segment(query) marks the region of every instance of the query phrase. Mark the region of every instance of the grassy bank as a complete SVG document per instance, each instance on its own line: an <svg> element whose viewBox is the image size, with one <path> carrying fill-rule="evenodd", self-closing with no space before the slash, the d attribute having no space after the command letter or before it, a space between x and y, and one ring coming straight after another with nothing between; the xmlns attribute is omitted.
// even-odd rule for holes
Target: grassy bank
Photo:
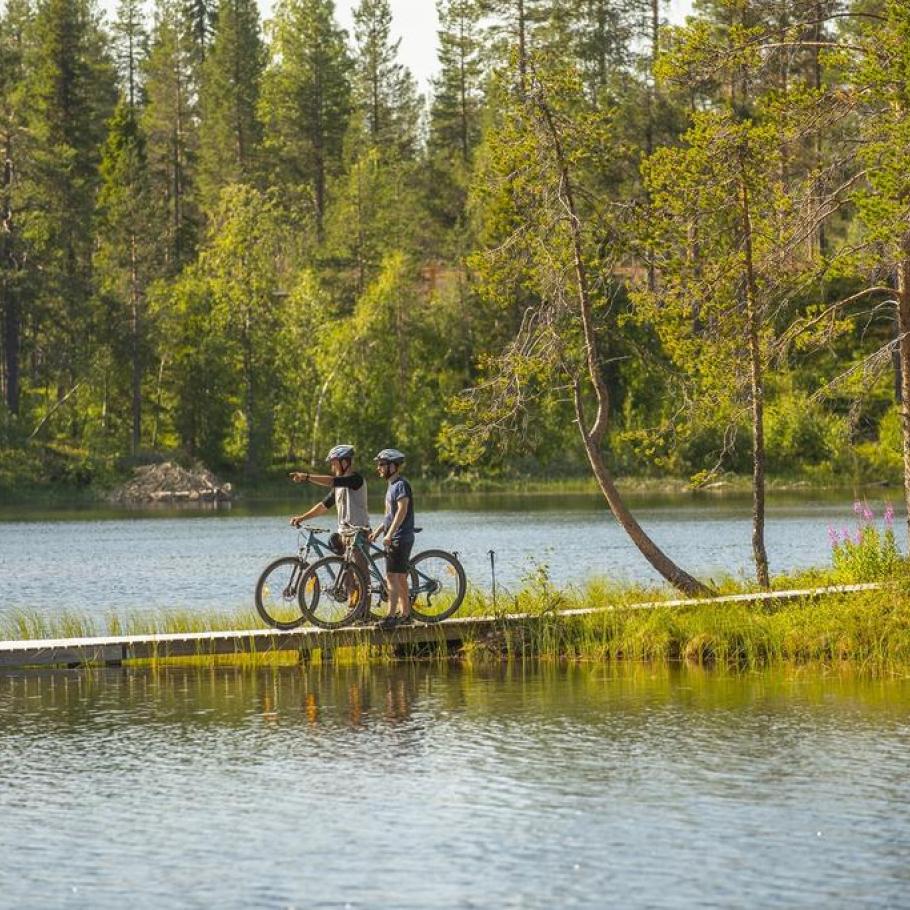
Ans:
<svg viewBox="0 0 910 910"><path fill-rule="evenodd" d="M910 584L898 581L879 591L753 604L723 603L637 609L635 603L675 597L672 593L616 588L594 582L582 590L558 590L543 582L493 602L487 594L471 591L459 616L528 613L524 622L497 625L492 632L465 643L456 657L469 663L510 659L684 662L747 670L785 663L833 666L846 664L877 674L910 673ZM155 616L109 616L102 628L84 616L69 614L48 619L34 613L8 616L0 624L0 637L22 639L160 632L184 632L263 628L253 612L213 614L172 613ZM247 665L296 663L300 656L292 652L173 659L175 663L236 664ZM333 657L337 662L360 663L395 658L390 648L337 649ZM599 612L573 616L562 615L563 610L598 608Z"/></svg>

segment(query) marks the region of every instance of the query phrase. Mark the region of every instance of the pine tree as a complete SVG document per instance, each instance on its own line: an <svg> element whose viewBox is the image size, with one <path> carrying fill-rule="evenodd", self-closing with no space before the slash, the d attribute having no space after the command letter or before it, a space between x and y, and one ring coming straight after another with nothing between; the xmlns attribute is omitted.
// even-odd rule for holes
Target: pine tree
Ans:
<svg viewBox="0 0 910 910"><path fill-rule="evenodd" d="M629 52L630 26L627 4L618 3L613 0L574 0L567 18L568 34L567 43L576 57L591 101L596 104L604 91L613 81L613 75L628 66L630 56Z"/></svg>
<svg viewBox="0 0 910 910"><path fill-rule="evenodd" d="M141 103L141 67L148 52L148 39L140 0L120 0L112 28L115 61L116 61L126 102L131 110L135 112Z"/></svg>
<svg viewBox="0 0 910 910"><path fill-rule="evenodd" d="M145 64L144 83L147 99L140 125L146 138L152 208L157 226L156 233L161 247L158 274L174 276L194 255L200 219L196 197L196 164L198 145L198 126L191 50L187 43L186 32L176 0L158 0L149 54Z"/></svg>
<svg viewBox="0 0 910 910"><path fill-rule="evenodd" d="M265 63L266 51L261 40L258 10L255 0L222 0L219 6L214 41L202 69L200 97L199 166L198 176L200 193L207 208L215 205L220 188L230 183L252 183L258 168L262 133L258 117L260 82Z"/></svg>
<svg viewBox="0 0 910 910"><path fill-rule="evenodd" d="M211 46L215 29L216 11L216 0L184 0L181 10L181 20L184 24L185 36L190 52L193 68L198 71L206 60Z"/></svg>
<svg viewBox="0 0 910 910"><path fill-rule="evenodd" d="M391 40L391 11L388 0L361 0L353 14L356 51L354 82L354 103L363 117L372 144L382 149L393 149L406 156L415 152L419 102L416 83L410 73L398 60L400 40Z"/></svg>
<svg viewBox="0 0 910 910"><path fill-rule="evenodd" d="M29 131L36 141L31 157L29 180L29 211L25 230L41 240L35 252L42 277L40 325L41 343L46 353L44 380L58 388L58 400L87 379L92 350L92 275L93 215L99 182L98 167L107 124L115 101L116 84L114 67L107 53L108 40L100 28L98 15L90 0L48 0L37 9L25 80L26 118ZM78 422L73 415L69 435L78 435Z"/></svg>
<svg viewBox="0 0 910 910"><path fill-rule="evenodd" d="M149 186L145 141L140 129L138 114L131 108L128 98L123 96L113 116L101 168L102 185L99 195L99 247L96 256L96 267L102 292L111 299L117 315L113 322L116 327L126 322L126 359L128 363L131 424L130 449L134 454L140 446L142 422L142 383L146 354L146 289L150 280L154 258L154 226L149 216ZM111 337L115 348L119 339Z"/></svg>
<svg viewBox="0 0 910 910"><path fill-rule="evenodd" d="M27 134L22 115L22 96L27 34L32 13L26 0L11 0L0 18L0 396L9 414L17 417L20 409L22 326L27 289L26 248L19 223L22 196L18 172L23 167L27 146Z"/></svg>
<svg viewBox="0 0 910 910"><path fill-rule="evenodd" d="M872 16L860 18L856 37L851 37L850 44L857 42L864 52L841 58L847 65L845 82L850 85L863 113L857 135L848 138L859 146L859 175L867 179L857 183L858 220L863 230L859 272L868 283L864 291L853 299L874 297L882 289L875 286L893 281L894 293L886 295L894 308L896 339L888 345L895 351L900 397L901 446L905 504L910 506L910 179L910 9L904 0L884 0L873 5ZM908 511L907 528L910 537L910 515Z"/></svg>
<svg viewBox="0 0 910 910"><path fill-rule="evenodd" d="M317 236L321 237L326 210L326 191L328 179L340 171L344 139L351 108L350 63L345 44L345 33L335 24L333 0L283 0L275 14L272 62L264 77L262 96L262 117L273 182L292 197L302 189L309 200L309 209L315 223Z"/></svg>
<svg viewBox="0 0 910 910"><path fill-rule="evenodd" d="M434 90L430 124L430 142L434 150L458 154L466 165L480 134L480 119L482 67L480 56L481 45L479 28L480 12L475 0L438 0L437 7L440 23L438 35L440 72L433 84Z"/></svg>
<svg viewBox="0 0 910 910"><path fill-rule="evenodd" d="M514 55L517 67L518 84L521 91L526 90L529 59L536 46L534 30L544 18L543 0L479 0L481 14L489 23L489 49L492 53L494 62L501 64L506 62Z"/></svg>

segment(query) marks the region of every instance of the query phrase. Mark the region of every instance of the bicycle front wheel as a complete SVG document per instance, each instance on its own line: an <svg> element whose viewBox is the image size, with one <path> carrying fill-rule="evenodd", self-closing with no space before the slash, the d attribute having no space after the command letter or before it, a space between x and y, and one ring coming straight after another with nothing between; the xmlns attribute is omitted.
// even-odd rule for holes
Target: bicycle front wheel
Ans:
<svg viewBox="0 0 910 910"><path fill-rule="evenodd" d="M328 629L337 628L349 624L362 613L368 602L369 596L368 584L361 569L356 565L338 556L327 556L312 564L302 576L298 589L299 607L304 616L315 625Z"/></svg>
<svg viewBox="0 0 910 910"><path fill-rule="evenodd" d="M460 606L464 598L466 589L466 579L463 567L454 555L442 550L426 550L412 558L409 582L412 613L418 620L429 623L435 623L450 617Z"/></svg>
<svg viewBox="0 0 910 910"><path fill-rule="evenodd" d="M307 567L298 557L289 556L277 559L267 566L258 580L255 591L255 606L260 617L271 627L283 630L293 629L305 622L305 617L300 607L298 595L299 583Z"/></svg>

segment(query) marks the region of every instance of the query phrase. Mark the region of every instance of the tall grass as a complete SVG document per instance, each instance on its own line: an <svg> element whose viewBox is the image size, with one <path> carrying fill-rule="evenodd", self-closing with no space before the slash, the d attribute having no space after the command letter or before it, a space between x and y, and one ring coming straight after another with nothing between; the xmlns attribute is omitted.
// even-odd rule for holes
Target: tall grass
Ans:
<svg viewBox="0 0 910 910"><path fill-rule="evenodd" d="M878 672L910 672L910 589L897 586L878 591L754 604L724 603L641 610L618 604L612 609L580 616L564 616L553 612L546 601L525 605L532 616L538 606L537 618L524 625L498 631L498 640L475 642L468 650L469 657L499 651L516 656L582 660L685 661L703 665L721 665L732 668L753 669L782 662L836 664L847 662Z"/></svg>
<svg viewBox="0 0 910 910"><path fill-rule="evenodd" d="M596 580L582 587L556 588L544 571L536 571L517 592L500 591L495 602L489 593L470 588L458 616L497 616L502 620L468 633L458 655L467 662L513 659L685 662L747 670L779 663L848 664L878 673L910 672L910 582L895 580L879 591L848 594L831 594L797 600L660 606L660 601L677 598L670 590L619 586ZM105 629L97 629L91 618L73 612L49 617L39 613L19 611L0 620L0 638L13 639L84 637L99 634L185 633L263 628L252 611L195 613L169 612L156 615L108 615ZM201 652L190 658L154 658L146 662L254 666L295 663L301 657L294 651L212 655ZM404 653L389 646L361 646L336 649L331 655L334 662L353 665L392 660ZM441 647L413 648L409 656L445 658L447 650ZM740 593L745 586L728 579L721 589L726 593ZM592 607L598 612L572 616L564 611ZM788 578L784 587L795 587L807 578ZM646 610L634 606L645 601L658 604ZM325 656L316 651L310 658L317 663Z"/></svg>

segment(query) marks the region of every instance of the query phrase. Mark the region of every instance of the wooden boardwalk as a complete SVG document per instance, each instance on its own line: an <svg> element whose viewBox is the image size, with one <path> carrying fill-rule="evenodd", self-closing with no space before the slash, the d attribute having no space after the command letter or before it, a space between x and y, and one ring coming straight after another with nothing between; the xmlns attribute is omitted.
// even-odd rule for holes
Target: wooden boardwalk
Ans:
<svg viewBox="0 0 910 910"><path fill-rule="evenodd" d="M400 654L418 654L425 650L442 648L455 649L465 642L480 640L491 634L557 616L521 613L495 616L453 618L434 625L418 624L388 631L371 626L353 626L331 631L310 627L287 632L265 629L184 633L170 633L82 638L0 641L0 668L35 666L79 666L85 664L119 666L126 660L211 655L247 654L287 651L298 652L304 660L315 650L320 650L323 659L330 659L333 651L339 648L392 645ZM620 610L691 607L696 605L775 602L876 590L882 585L871 583L707 598L651 602L559 611L559 617L583 616Z"/></svg>

